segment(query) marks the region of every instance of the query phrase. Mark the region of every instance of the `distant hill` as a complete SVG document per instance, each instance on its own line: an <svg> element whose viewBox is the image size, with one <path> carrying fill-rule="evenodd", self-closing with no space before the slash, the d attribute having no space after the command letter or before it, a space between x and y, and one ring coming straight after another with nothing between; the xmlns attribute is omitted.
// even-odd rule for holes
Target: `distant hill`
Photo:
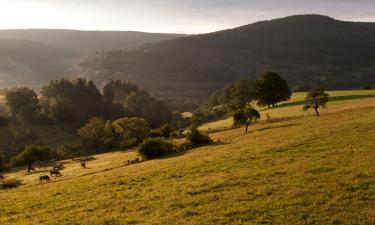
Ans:
<svg viewBox="0 0 375 225"><path fill-rule="evenodd" d="M118 49L129 49L138 47L148 43L154 43L184 36L183 34L172 34L150 33L127 31L88 31L45 29L21 29L19 30L0 30L0 38L7 39L19 39L32 41L67 49L85 54L103 50Z"/></svg>
<svg viewBox="0 0 375 225"><path fill-rule="evenodd" d="M153 44L130 50L116 50L97 53L80 60L76 69L89 77L93 78L99 83L109 78L118 78L134 80L141 86L158 93L162 96L174 91L177 95L196 95L200 92L203 97L202 90L210 91L229 83L240 77L245 76L254 79L266 70L273 70L278 72L288 80L292 86L300 84L319 84L334 89L357 88L367 82L375 82L375 23L349 22L339 21L329 17L317 15L298 15L275 20L259 22L233 29L212 33L185 37Z"/></svg>
<svg viewBox="0 0 375 225"><path fill-rule="evenodd" d="M83 56L70 50L39 43L25 40L20 40L0 39L0 87L4 87L18 85L37 86L41 85L41 83L53 78L58 78L61 76L67 76L74 58L81 56Z"/></svg>
<svg viewBox="0 0 375 225"><path fill-rule="evenodd" d="M157 34L137 32L94 31L55 30L31 29L29 30L0 30L0 87L6 87L12 85L18 85L39 86L44 83L53 78L67 77L77 75L71 73L72 63L74 59L99 51L109 49L132 49L148 43L153 43L165 40L173 39L185 35L173 34Z"/></svg>

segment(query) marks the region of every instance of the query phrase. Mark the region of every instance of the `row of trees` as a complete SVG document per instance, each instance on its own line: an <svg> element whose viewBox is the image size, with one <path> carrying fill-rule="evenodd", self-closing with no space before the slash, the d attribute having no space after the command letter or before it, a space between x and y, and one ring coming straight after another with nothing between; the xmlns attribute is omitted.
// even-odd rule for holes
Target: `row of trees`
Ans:
<svg viewBox="0 0 375 225"><path fill-rule="evenodd" d="M255 81L251 81L245 78L241 78L233 84L211 95L209 103L212 106L221 105L226 104L230 106L232 110L245 107L247 103L252 101L256 101L259 106L268 106L268 108L277 106L278 103L289 100L292 93L288 85L286 80L284 79L278 74L274 72L267 72L262 75Z"/></svg>
<svg viewBox="0 0 375 225"><path fill-rule="evenodd" d="M286 81L275 72L267 72L258 78L257 80L253 82L245 78L240 79L233 84L213 94L210 99L210 105L213 106L209 112L212 112L212 109L218 109L218 104L227 109L233 117L234 126L245 125L247 134L248 128L251 123L260 119L260 113L252 106L251 102L255 101L258 106L262 107L267 106L268 108L277 106L281 102L289 100L292 94ZM306 102L303 108L304 110L313 109L318 117L320 115L318 109L321 107L325 107L329 99L329 95L325 92L323 88L315 87L317 88L309 88L306 97ZM201 112L193 114L193 122L202 123L207 114Z"/></svg>
<svg viewBox="0 0 375 225"><path fill-rule="evenodd" d="M152 127L157 127L172 120L173 114L164 103L151 97L147 92L141 91L135 85L128 82L116 81L111 80L104 86L102 92L97 88L93 82L82 78L70 80L66 79L57 80L53 80L41 89L39 98L35 91L29 88L23 87L15 87L8 91L5 96L6 104L10 110L12 118L23 123L41 123L66 124L81 125L86 123L90 118L97 117L101 117L107 119L114 119L134 116L146 119Z"/></svg>

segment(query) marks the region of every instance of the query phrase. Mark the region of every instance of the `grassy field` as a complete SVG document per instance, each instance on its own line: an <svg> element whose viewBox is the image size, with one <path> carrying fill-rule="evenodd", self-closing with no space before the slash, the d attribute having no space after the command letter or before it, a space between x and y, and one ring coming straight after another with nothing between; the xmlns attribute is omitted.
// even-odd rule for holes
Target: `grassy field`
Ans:
<svg viewBox="0 0 375 225"><path fill-rule="evenodd" d="M11 172L6 177L21 180L23 184L20 188L0 192L0 224L375 224L375 99L353 97L345 91L346 97L331 103L319 118L309 114L272 123L262 123L252 126L250 133L244 134L244 128L224 131L210 134L215 141L212 145L195 149L180 155L127 166L125 161L137 157L135 152L120 152L98 155L95 160L88 162L88 169L81 169L77 163L68 160L62 177L52 179L52 183L39 185L38 176L46 173L47 168L38 168L38 174L26 175L25 169ZM286 106L270 110L276 116L284 117L285 110L301 115L298 95Z"/></svg>
<svg viewBox="0 0 375 225"><path fill-rule="evenodd" d="M330 96L330 99L325 109L321 109L322 113L327 113L347 109L364 108L362 107L372 106L375 99L375 90L355 90L353 91L334 91L328 92ZM264 108L259 108L261 115L261 120L265 120L267 113L271 119L288 117L292 117L308 115L314 115L314 112L311 110L307 111L303 111L302 108L305 102L306 93L294 93L290 101L280 104L278 107L270 109ZM221 129L231 127L233 123L232 119L227 119L204 124L201 128L203 130Z"/></svg>

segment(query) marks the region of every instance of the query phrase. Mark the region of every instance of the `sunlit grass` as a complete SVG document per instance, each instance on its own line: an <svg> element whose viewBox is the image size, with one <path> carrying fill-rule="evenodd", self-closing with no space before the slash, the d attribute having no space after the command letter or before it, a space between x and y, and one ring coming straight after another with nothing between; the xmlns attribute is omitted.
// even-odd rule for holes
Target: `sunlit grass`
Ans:
<svg viewBox="0 0 375 225"><path fill-rule="evenodd" d="M124 153L120 152L104 154L95 156L96 160L88 162L88 169L81 169L77 163L68 160L62 177L53 179L50 184L39 185L37 179L40 174L26 175L24 170L11 172L5 177L20 179L24 184L15 190L0 191L0 224L251 224L375 224L375 102L368 99L358 100L345 104L332 105L320 118L310 115L272 123L263 123L252 126L249 134L244 134L244 128L228 130L212 134L215 144L163 159L149 161L125 167L126 160L137 157L135 152ZM272 110L292 110L287 107Z"/></svg>
<svg viewBox="0 0 375 225"><path fill-rule="evenodd" d="M352 91L334 91L328 92L330 95L330 100L327 105L327 108L321 109L323 113L327 113L339 110L371 106L375 100L375 90L356 90ZM256 107L261 113L261 120L265 120L267 118L267 114L271 119L287 117L291 117L307 115L314 115L314 111L303 111L302 108L305 101L306 93L299 92L301 93L294 93L290 101L283 103L281 103L278 107L269 109ZM200 129L204 130L215 129L227 128L232 126L233 122L231 118L221 120L204 124Z"/></svg>

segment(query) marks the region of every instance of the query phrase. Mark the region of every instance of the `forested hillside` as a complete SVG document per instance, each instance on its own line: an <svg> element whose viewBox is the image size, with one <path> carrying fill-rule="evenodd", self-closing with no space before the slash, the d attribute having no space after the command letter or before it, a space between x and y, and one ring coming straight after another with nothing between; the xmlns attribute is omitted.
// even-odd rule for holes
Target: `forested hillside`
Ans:
<svg viewBox="0 0 375 225"><path fill-rule="evenodd" d="M76 70L99 83L109 78L133 80L141 86L158 94L162 97L169 97L174 95L198 98L243 76L254 79L266 70L276 71L286 78L292 87L296 85L321 85L331 89L357 88L366 83L375 82L375 23L347 22L339 21L329 17L316 15L293 16L269 21L264 21L233 29L207 34L190 36L160 43L144 46L140 48L131 50L115 50L97 53L78 61Z"/></svg>
<svg viewBox="0 0 375 225"><path fill-rule="evenodd" d="M135 32L88 31L58 30L38 30L30 29L28 30L0 30L0 87L7 87L15 85L24 85L38 87L51 79L66 77L73 77L78 75L71 72L74 59L102 50L113 49L129 49L138 47L147 43L153 43L179 37L184 35L172 34L159 34Z"/></svg>

